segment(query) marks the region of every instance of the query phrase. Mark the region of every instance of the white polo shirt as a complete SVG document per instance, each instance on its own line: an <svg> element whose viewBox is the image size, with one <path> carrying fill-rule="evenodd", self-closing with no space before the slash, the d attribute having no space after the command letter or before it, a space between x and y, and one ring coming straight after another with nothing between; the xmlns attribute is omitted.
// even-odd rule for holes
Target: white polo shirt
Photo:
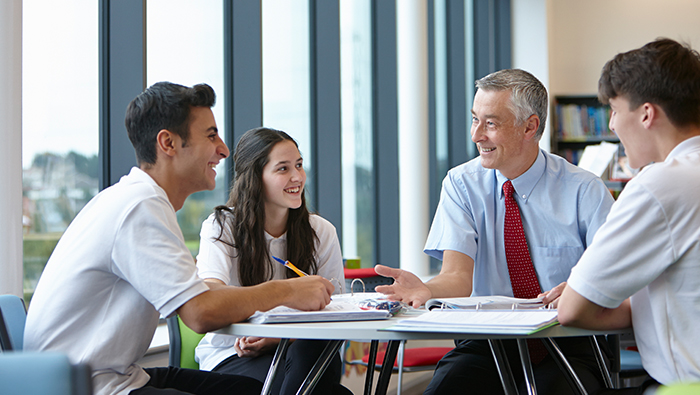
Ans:
<svg viewBox="0 0 700 395"><path fill-rule="evenodd" d="M572 272L567 284L582 296L603 307L615 308L631 295L632 320L635 336L645 370L655 379L664 384L681 381L700 381L700 344L695 337L700 327L700 135L684 141L673 149L664 162L650 165L629 182L612 208L606 222L598 231L592 243Z"/></svg>

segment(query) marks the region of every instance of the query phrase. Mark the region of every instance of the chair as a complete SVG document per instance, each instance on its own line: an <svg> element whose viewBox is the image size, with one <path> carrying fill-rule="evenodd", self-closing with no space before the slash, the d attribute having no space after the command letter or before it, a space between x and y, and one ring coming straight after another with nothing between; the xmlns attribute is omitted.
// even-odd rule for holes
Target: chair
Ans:
<svg viewBox="0 0 700 395"><path fill-rule="evenodd" d="M23 340L26 317L26 309L22 299L14 295L7 294L5 295L0 295L0 348L4 351L19 351L23 350Z"/></svg>
<svg viewBox="0 0 700 395"><path fill-rule="evenodd" d="M639 385L649 377L642 365L640 353L636 350L636 345L633 333L629 332L618 335L607 335L607 340L610 350L619 350L619 354L613 355L610 359L610 364L609 369L612 376L613 384L613 388L621 388Z"/></svg>
<svg viewBox="0 0 700 395"><path fill-rule="evenodd" d="M402 385L403 373L431 370L435 369L438 361L449 351L453 349L450 347L427 347L405 348L406 341L400 341L396 359L394 363L393 372L398 372L397 395L401 395ZM374 292L376 286L381 285L388 285L393 283L393 279L379 276L373 268L351 269L346 268L344 271L346 283L346 292L355 291L361 291L356 284L354 291L351 286L353 279L361 279L365 292ZM365 354L360 360L354 360L348 361L344 358L346 364L355 365L368 366L369 355ZM377 352L375 370L381 370L385 352Z"/></svg>
<svg viewBox="0 0 700 395"><path fill-rule="evenodd" d="M170 344L169 349L169 366L193 369L199 369L199 364L194 360L195 353L195 349L204 335L196 333L184 324L178 315L174 315L167 319L167 323L168 327Z"/></svg>
<svg viewBox="0 0 700 395"><path fill-rule="evenodd" d="M23 352L23 341L26 319L26 309L22 299L14 295L0 295L0 348L4 351L0 355L0 386L4 393L28 395L41 394L49 394L89 395L93 393L90 367L86 364L71 364L65 355L52 352Z"/></svg>
<svg viewBox="0 0 700 395"><path fill-rule="evenodd" d="M89 395L93 393L89 366L82 364L71 364L67 356L61 353L47 352L22 352L14 351L0 353L0 386L3 394L10 395Z"/></svg>
<svg viewBox="0 0 700 395"><path fill-rule="evenodd" d="M692 382L688 383L679 383L666 386L667 385L662 385L656 390L655 395L695 395L700 393L700 382Z"/></svg>
<svg viewBox="0 0 700 395"><path fill-rule="evenodd" d="M401 395L403 373L417 372L422 371L434 370L439 362L445 354L454 348L448 347L427 347L405 348L406 340L400 342L397 357L394 363L393 372L398 373L397 390L397 395ZM381 369L383 359L385 355L385 351L377 352L375 370ZM369 358L369 354L362 357L363 366L367 366Z"/></svg>

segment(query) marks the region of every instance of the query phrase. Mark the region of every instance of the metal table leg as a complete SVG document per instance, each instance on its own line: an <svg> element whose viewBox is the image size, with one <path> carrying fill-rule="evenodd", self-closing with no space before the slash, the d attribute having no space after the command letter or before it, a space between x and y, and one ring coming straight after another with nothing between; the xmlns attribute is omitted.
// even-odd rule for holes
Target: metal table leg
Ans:
<svg viewBox="0 0 700 395"><path fill-rule="evenodd" d="M574 392L583 395L587 395L587 391L564 355L556 343L550 338L543 338L544 343L548 351L552 356L559 367L563 371L568 382Z"/></svg>
<svg viewBox="0 0 700 395"><path fill-rule="evenodd" d="M527 391L529 395L533 395L537 394L534 374L527 345L527 340L520 337L517 341L518 348L524 375Z"/></svg>
<svg viewBox="0 0 700 395"><path fill-rule="evenodd" d="M378 347L378 340L372 340L370 344L370 348L368 358L368 362L364 390L364 395L371 395L372 391L372 386L374 374L374 370L376 363L376 359Z"/></svg>
<svg viewBox="0 0 700 395"><path fill-rule="evenodd" d="M505 395L517 395L517 390L510 366L507 359L501 340L489 339L488 341L503 387Z"/></svg>
<svg viewBox="0 0 700 395"><path fill-rule="evenodd" d="M607 389L613 388L612 378L609 370L604 358L603 353L598 342L597 336L590 336L590 340L596 359L599 368L605 384Z"/></svg>
<svg viewBox="0 0 700 395"><path fill-rule="evenodd" d="M333 340L328 342L324 350L307 376L297 393L297 395L306 395L311 393L325 371L338 351L344 340Z"/></svg>
<svg viewBox="0 0 700 395"><path fill-rule="evenodd" d="M276 375L280 362L286 353L289 345L289 339L281 339L276 350L265 380L262 392L260 393L263 395L269 395L271 391L272 383Z"/></svg>
<svg viewBox="0 0 700 395"><path fill-rule="evenodd" d="M387 391L388 386L391 376L398 349L401 341L397 340L393 340L388 342L387 348L385 352L385 356L380 373L375 394L378 395L385 395Z"/></svg>

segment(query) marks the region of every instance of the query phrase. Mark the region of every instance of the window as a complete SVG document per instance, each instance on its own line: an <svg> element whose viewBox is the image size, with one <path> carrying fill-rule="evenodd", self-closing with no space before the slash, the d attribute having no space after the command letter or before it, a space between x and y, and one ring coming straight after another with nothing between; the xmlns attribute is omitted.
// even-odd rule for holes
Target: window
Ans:
<svg viewBox="0 0 700 395"><path fill-rule="evenodd" d="M39 278L57 242L73 218L98 191L98 151L99 147L98 120L98 3L91 0L75 0L59 2L24 0L23 5L23 79L22 102L23 144L22 149L23 165L23 212L24 300L29 302Z"/></svg>
<svg viewBox="0 0 700 395"><path fill-rule="evenodd" d="M263 126L285 131L296 140L304 160L304 166L307 173L306 194L307 204L313 209L312 195L309 191L314 188L312 158L310 126L309 29L309 7L308 0L262 0L262 58Z"/></svg>
<svg viewBox="0 0 700 395"><path fill-rule="evenodd" d="M203 83L209 84L217 94L216 105L212 108L222 139L226 134L224 130L224 118L223 27L223 2L219 0L202 0L195 2L184 0L148 0L146 7L147 44L147 82L149 86L160 81L168 81L188 86ZM217 173L216 188L212 191L202 191L191 195L177 214L178 220L188 247L194 256L199 252L199 234L202 222L213 212L213 208L226 202L228 195L228 186L224 183L228 159L220 162L216 169ZM231 144L227 141L229 148L233 151Z"/></svg>
<svg viewBox="0 0 700 395"><path fill-rule="evenodd" d="M342 0L340 4L341 86L341 105L342 185L343 197L342 216L343 232L342 248L345 258L359 257L363 267L373 267L375 252L375 225L374 221L375 199L373 151L372 102L372 40L370 0Z"/></svg>

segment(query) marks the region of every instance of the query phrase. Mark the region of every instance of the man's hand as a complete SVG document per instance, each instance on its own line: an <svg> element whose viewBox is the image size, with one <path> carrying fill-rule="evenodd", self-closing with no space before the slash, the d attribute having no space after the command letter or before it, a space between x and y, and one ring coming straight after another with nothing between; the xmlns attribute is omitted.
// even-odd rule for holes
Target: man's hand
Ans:
<svg viewBox="0 0 700 395"><path fill-rule="evenodd" d="M252 358L261 355L269 353L275 350L280 340L279 338L274 338L246 337L236 338L236 341L234 347L239 357L248 357Z"/></svg>
<svg viewBox="0 0 700 395"><path fill-rule="evenodd" d="M563 282L553 288L549 291L544 292L537 297L544 296L543 303L546 306L550 304L552 308L558 308L559 298L566 287L567 283Z"/></svg>
<svg viewBox="0 0 700 395"><path fill-rule="evenodd" d="M395 279L394 284L390 285L376 286L375 291L385 294L391 300L395 300L404 302L416 308L419 307L432 297L432 293L428 287L414 274L401 269L392 268L382 265L376 265L375 270L378 274L387 277L391 277Z"/></svg>
<svg viewBox="0 0 700 395"><path fill-rule="evenodd" d="M319 276L308 276L284 280L279 280L287 285L289 289L287 293L288 296L283 304L289 307L306 311L313 311L322 309L330 303L331 295L335 288L327 279Z"/></svg>

